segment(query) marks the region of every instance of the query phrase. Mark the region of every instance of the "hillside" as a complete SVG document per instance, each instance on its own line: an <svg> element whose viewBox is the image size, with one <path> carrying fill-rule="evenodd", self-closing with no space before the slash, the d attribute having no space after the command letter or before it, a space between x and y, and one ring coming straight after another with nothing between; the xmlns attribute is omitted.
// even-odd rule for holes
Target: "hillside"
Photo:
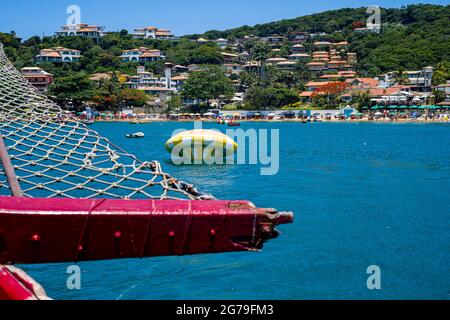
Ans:
<svg viewBox="0 0 450 320"><path fill-rule="evenodd" d="M440 62L449 61L450 47L450 6L443 6L424 4L419 4L396 9L381 8L382 32L378 34L365 33L361 34L352 31L352 22L363 22L367 20L366 8L359 8L353 9L347 8L319 13L310 15L252 26L244 26L223 31L212 30L200 35L191 35L187 38L197 38L202 37L211 39L220 38L241 38L248 35L267 36L275 34L286 35L294 31L305 31L313 33L328 33L320 38L324 40L348 40L351 44L350 50L358 53L360 72L375 75L385 71L404 69L415 69L429 65L435 66Z"/></svg>
<svg viewBox="0 0 450 320"><path fill-rule="evenodd" d="M280 108L307 101L318 107L346 105L349 101L340 101L343 87L332 84L327 90L334 92L332 97L311 96L312 89L307 88L308 83L336 76L339 81L344 81L341 74L331 74L345 70L356 73L350 77L378 77L387 71L397 71L402 78L398 81L406 82L403 71L419 70L427 66L434 66L433 84L441 84L450 79L450 6L441 6L421 4L395 9L381 9L382 27L381 33L375 33L353 30L367 20L366 8L341 9L290 19L252 26L246 26L223 31L212 30L203 34L185 36L180 39L164 40L136 38L126 30L108 33L97 39L80 36L62 37L33 37L23 40L16 38L14 33L0 33L0 40L4 45L6 54L18 68L37 66L54 76L54 82L48 86L48 94L60 103L72 103L80 109L85 101L93 102L99 110L120 110L124 101L129 105L143 105L148 101L164 94L166 82L162 83L158 77L164 77L165 62L169 61L179 67L176 73L177 83L172 88L173 108L179 108L184 99L201 101L208 105L209 100L232 96L235 91L240 94L236 101L245 97L244 105L249 108ZM46 49L55 48L68 52L77 51L78 59L74 61L61 61L37 61L36 56ZM315 35L303 42L303 58L292 58L294 46L288 37L297 31L307 32ZM336 58L336 48L327 48L326 57L314 57L314 53L319 53L314 42L322 40L345 46ZM158 59L125 59L131 48L135 51L150 50L158 52ZM143 66L156 76L144 79L145 72L137 73L137 66ZM341 58L348 53L357 58L348 63ZM266 36L279 35L277 42L272 44ZM367 96L361 96L359 105L367 104ZM314 70L316 64L323 65L319 70ZM274 59L281 63L269 63ZM327 58L334 55L334 61Z"/></svg>

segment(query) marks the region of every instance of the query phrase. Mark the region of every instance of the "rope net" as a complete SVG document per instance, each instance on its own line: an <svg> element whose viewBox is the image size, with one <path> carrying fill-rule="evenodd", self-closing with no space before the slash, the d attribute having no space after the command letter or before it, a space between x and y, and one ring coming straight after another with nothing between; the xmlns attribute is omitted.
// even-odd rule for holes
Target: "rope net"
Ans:
<svg viewBox="0 0 450 320"><path fill-rule="evenodd" d="M190 199L197 200L213 198L199 192L191 185L178 180L163 172L159 161L142 162L133 155L129 154L80 122L68 112L63 110L32 86L12 64L7 58L0 42L0 131L24 197L49 198L56 197L79 198L154 199ZM11 194L4 167L0 167L0 196L6 196Z"/></svg>

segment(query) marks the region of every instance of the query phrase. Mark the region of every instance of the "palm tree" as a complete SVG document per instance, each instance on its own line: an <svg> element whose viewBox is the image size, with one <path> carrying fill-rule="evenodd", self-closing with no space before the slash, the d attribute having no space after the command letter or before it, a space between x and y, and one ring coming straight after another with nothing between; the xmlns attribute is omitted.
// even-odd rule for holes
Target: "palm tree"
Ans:
<svg viewBox="0 0 450 320"><path fill-rule="evenodd" d="M409 82L407 75L406 73L405 75L405 72L403 68L399 68L398 74L397 77L399 84L408 84Z"/></svg>
<svg viewBox="0 0 450 320"><path fill-rule="evenodd" d="M252 49L252 54L253 60L254 60L260 63L259 74L260 79L264 78L265 70L265 63L268 57L268 55L270 51L269 47L267 43L261 42L256 42Z"/></svg>

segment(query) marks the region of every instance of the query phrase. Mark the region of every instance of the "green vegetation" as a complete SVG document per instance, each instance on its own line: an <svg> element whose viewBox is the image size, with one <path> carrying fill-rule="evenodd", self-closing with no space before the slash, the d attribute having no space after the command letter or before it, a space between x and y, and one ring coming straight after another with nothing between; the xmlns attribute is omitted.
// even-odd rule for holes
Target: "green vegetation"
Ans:
<svg viewBox="0 0 450 320"><path fill-rule="evenodd" d="M57 78L54 83L50 88L49 95L55 99L58 103L62 104L66 104L72 102L75 107L80 107L83 102L91 99L94 95L94 88L91 81L90 81L82 74L73 74L65 77Z"/></svg>
<svg viewBox="0 0 450 320"><path fill-rule="evenodd" d="M50 87L49 94L55 101L62 105L72 105L77 110L81 110L83 102L90 101L94 103L99 111L108 110L115 111L119 111L119 107L132 106L141 107L150 99L147 95L141 91L132 89L123 89L120 84L117 73L113 73L110 79L103 80L94 85L83 73L79 74L71 74L65 77L57 78L54 84Z"/></svg>
<svg viewBox="0 0 450 320"><path fill-rule="evenodd" d="M446 61L446 62L439 63L434 71L433 77L432 81L434 85L438 85L446 82L446 80L450 79L450 62Z"/></svg>
<svg viewBox="0 0 450 320"><path fill-rule="evenodd" d="M349 51L358 53L358 72L364 76L377 76L386 71L398 71L401 81L405 70L415 70L430 65L436 68L432 84L443 83L450 78L450 23L450 6L419 4L395 9L381 9L382 29L380 34L368 32L354 32L353 27L363 26L368 16L365 8L333 10L297 18L221 31L213 30L201 35L188 35L176 41L135 39L125 30L108 34L96 41L82 37L32 37L22 42L14 37L14 33L0 33L0 41L4 44L6 54L18 68L37 65L34 59L41 49L60 46L82 51L82 60L76 63L40 63L40 67L55 76L55 82L50 88L49 95L59 102L65 104L70 103L79 108L84 100L93 102L101 109L117 110L125 106L142 106L152 98L136 90L123 89L119 81L120 74L136 75L136 62L121 62L120 57L122 51L143 46L163 51L169 62L182 65L199 64L199 71L192 72L184 85L181 95L172 95L166 103L167 111L181 109L182 98L196 101L207 105L214 99L220 102L232 96L237 81L240 90L246 91L244 107L255 109L278 108L293 106L300 108L298 92L304 90L304 85L315 77L307 69L304 62L299 62L292 71L283 71L266 64L266 58L284 56L290 53L291 44L287 40L279 45L279 51L272 51L268 44L250 36L262 37L276 34L288 37L295 32L326 33L304 42L305 50L310 51L314 41L346 41L350 43ZM225 38L236 45L239 52L246 51L250 59L259 63L253 71L225 76L221 67L224 61L221 51L234 52L231 48L220 50L215 43L200 44L192 40L201 37L210 39ZM313 97L314 107L338 106L337 97L340 92L334 92L335 87L329 92L324 92ZM146 70L162 76L165 61L145 63ZM112 73L111 79L94 82L87 79L92 73ZM367 95L354 96L354 104L360 108L367 103ZM249 36L245 41L243 36Z"/></svg>
<svg viewBox="0 0 450 320"><path fill-rule="evenodd" d="M366 8L332 10L297 18L256 25L252 27L248 26L222 31L209 31L202 35L187 36L193 38L201 37L213 39L218 37L227 38L240 38L251 35L260 36L268 36L273 34L286 35L296 31L305 31L313 33L326 33L327 35L318 37L313 40L341 41L346 39L351 43L350 51L358 53L358 70L369 75L375 76L382 72L403 69L416 69L430 65L435 66L441 62L450 61L449 21L450 17L450 5L444 6L425 4L417 4L395 9L381 9L382 30L380 34L353 32L352 26L356 22L363 22L367 20ZM307 43L307 49L311 43Z"/></svg>
<svg viewBox="0 0 450 320"><path fill-rule="evenodd" d="M166 113L168 113L180 110L183 104L183 102L181 96L177 94L173 93L170 97L167 103Z"/></svg>
<svg viewBox="0 0 450 320"><path fill-rule="evenodd" d="M215 99L223 100L223 99L232 97L234 93L234 89L232 81L224 75L223 70L219 67L210 65L202 69L191 73L188 79L183 86L182 95L185 99L204 101L209 107L210 100Z"/></svg>
<svg viewBox="0 0 450 320"><path fill-rule="evenodd" d="M274 87L267 88L256 86L254 86L247 91L246 100L245 98L246 107L250 109L267 109L280 108L286 105L294 103L299 100L298 92L296 91L285 88L272 88Z"/></svg>
<svg viewBox="0 0 450 320"><path fill-rule="evenodd" d="M361 92L363 93L359 93L352 95L352 100L353 104L359 112L362 112L363 107L371 105L370 104L370 99L369 95L365 92Z"/></svg>

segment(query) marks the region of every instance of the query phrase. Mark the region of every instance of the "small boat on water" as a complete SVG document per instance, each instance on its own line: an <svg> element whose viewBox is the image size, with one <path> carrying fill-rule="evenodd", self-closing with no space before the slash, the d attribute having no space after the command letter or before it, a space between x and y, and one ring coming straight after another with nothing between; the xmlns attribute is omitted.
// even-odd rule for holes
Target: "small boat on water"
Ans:
<svg viewBox="0 0 450 320"><path fill-rule="evenodd" d="M145 134L142 132L138 132L136 133L128 134L127 133L126 138L141 138L145 137Z"/></svg>

